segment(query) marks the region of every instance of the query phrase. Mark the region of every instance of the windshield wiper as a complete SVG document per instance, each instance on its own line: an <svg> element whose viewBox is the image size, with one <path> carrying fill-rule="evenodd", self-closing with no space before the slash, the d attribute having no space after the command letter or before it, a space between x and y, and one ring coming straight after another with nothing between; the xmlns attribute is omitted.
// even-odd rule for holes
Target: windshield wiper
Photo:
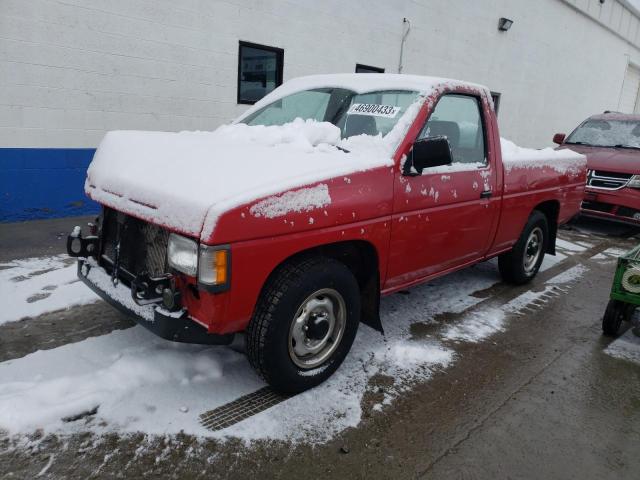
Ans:
<svg viewBox="0 0 640 480"><path fill-rule="evenodd" d="M568 141L564 143L566 144L579 145L590 146L594 146L585 142L580 141L568 142Z"/></svg>
<svg viewBox="0 0 640 480"><path fill-rule="evenodd" d="M350 153L350 151L342 147L336 145L335 147L340 150L346 153Z"/></svg>
<svg viewBox="0 0 640 480"><path fill-rule="evenodd" d="M620 144L617 144L613 146L616 148L633 149L640 149L640 147L636 146Z"/></svg>

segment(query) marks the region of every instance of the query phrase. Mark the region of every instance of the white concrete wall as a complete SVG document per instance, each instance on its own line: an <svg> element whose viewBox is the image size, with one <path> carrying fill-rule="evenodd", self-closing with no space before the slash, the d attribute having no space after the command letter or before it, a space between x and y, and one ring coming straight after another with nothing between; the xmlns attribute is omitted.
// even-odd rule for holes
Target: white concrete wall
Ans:
<svg viewBox="0 0 640 480"><path fill-rule="evenodd" d="M405 46L404 72L458 78L480 83L502 93L500 119L503 135L527 146L547 146L554 131L568 131L588 115L617 107L626 65L630 61L640 65L638 18L616 0L608 0L601 7L599 0L349 0L63 0L0 0L0 147L95 147L107 129L156 129L160 130L211 129L233 118L247 107L236 104L238 40L244 40L284 48L284 79L306 74L354 71L356 62L386 68L387 72L397 72L403 16L413 24ZM499 16L514 19L513 29L505 33L496 30Z"/></svg>

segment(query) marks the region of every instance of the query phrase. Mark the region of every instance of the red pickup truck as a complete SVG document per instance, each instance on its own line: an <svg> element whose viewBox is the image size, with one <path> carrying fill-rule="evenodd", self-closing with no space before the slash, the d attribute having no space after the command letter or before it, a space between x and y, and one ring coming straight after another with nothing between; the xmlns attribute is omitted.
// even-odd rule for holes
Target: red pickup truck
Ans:
<svg viewBox="0 0 640 480"><path fill-rule="evenodd" d="M99 295L160 336L174 341L228 345L238 333L244 332L247 355L254 368L279 392L297 392L319 384L337 369L349 351L360 321L380 330L379 298L496 256L505 281L523 285L535 276L546 253L554 253L557 228L577 213L584 191L586 172L584 157L571 151L526 150L500 139L490 93L485 87L458 81L406 75L347 74L306 77L289 81L260 101L233 123L211 132L108 132L89 167L85 188L88 195L105 207L87 236L77 226L67 239L68 254L79 257L78 276Z"/></svg>
<svg viewBox="0 0 640 480"><path fill-rule="evenodd" d="M624 114L612 112L592 116L579 125L568 137L560 132L552 138L562 148L567 148L587 156L588 179L581 213L585 216L594 217L634 225L640 225L640 115Z"/></svg>

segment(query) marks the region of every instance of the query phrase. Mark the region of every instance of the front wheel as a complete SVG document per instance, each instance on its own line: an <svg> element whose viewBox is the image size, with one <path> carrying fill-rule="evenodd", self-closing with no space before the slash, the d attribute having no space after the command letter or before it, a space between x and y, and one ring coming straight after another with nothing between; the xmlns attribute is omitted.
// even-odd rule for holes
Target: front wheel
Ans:
<svg viewBox="0 0 640 480"><path fill-rule="evenodd" d="M262 377L277 391L288 394L301 392L321 383L334 373L346 356L354 340L360 318L360 293L358 283L349 269L343 264L331 258L321 257L312 257L284 264L273 276L265 287L248 328L246 339L247 354L251 364Z"/></svg>
<svg viewBox="0 0 640 480"><path fill-rule="evenodd" d="M510 251L499 256L498 262L501 275L506 282L517 285L521 285L527 283L533 279L538 272L543 261L548 242L548 224L546 216L541 212L536 210L530 216L522 232L521 236Z"/></svg>

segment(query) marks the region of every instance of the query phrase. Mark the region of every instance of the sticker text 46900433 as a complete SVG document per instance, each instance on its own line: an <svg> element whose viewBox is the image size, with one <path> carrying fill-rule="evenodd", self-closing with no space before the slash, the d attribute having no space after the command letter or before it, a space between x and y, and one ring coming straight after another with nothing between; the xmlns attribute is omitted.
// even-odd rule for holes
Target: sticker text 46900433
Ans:
<svg viewBox="0 0 640 480"><path fill-rule="evenodd" d="M347 113L351 115L366 115L390 118L394 118L400 110L400 107L389 105L370 104L360 103L354 103L349 109Z"/></svg>

